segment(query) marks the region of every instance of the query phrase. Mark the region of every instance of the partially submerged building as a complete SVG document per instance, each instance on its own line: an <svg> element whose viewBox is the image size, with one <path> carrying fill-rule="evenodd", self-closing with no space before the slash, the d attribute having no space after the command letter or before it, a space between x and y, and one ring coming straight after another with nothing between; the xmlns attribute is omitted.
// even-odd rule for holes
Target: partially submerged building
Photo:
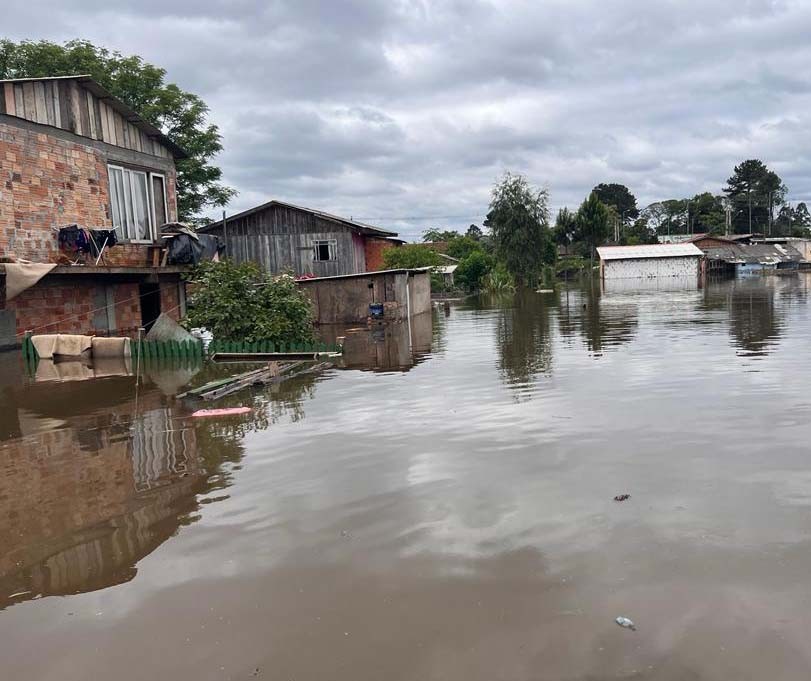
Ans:
<svg viewBox="0 0 811 681"><path fill-rule="evenodd" d="M393 232L321 211L273 200L202 228L201 232L217 235L225 245L225 256L237 262L252 261L258 263L268 272L275 273L290 271L296 276L310 276L323 277L356 274L378 269L383 266L382 253L387 249L402 243Z"/></svg>
<svg viewBox="0 0 811 681"><path fill-rule="evenodd" d="M348 275L302 279L299 284L313 302L316 324L352 324L366 322L370 317L388 321L403 321L431 310L430 284L430 268L386 270Z"/></svg>
<svg viewBox="0 0 811 681"><path fill-rule="evenodd" d="M185 291L181 278L182 267L161 267L160 225L177 219L175 160L185 158L186 153L155 127L89 77L77 76L0 81L0 347L15 346L28 329L41 333L119 334L132 336L140 326L148 326L163 311L176 318L184 313Z"/></svg>
<svg viewBox="0 0 811 681"><path fill-rule="evenodd" d="M630 279L668 277L697 278L700 273L700 265L703 254L701 250L692 243L661 244L630 246L604 246L596 249L600 258L600 271L602 279Z"/></svg>
<svg viewBox="0 0 811 681"><path fill-rule="evenodd" d="M784 243L731 243L721 247L713 247L706 250L705 255L708 265L708 272L724 272L741 275L780 270L796 270L807 263L800 251Z"/></svg>

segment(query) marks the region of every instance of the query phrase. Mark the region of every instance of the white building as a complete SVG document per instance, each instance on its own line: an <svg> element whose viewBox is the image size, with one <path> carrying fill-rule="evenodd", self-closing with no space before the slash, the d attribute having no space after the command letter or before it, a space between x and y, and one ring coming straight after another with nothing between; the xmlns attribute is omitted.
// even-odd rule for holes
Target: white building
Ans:
<svg viewBox="0 0 811 681"><path fill-rule="evenodd" d="M694 243L680 243L678 244L660 244L633 246L604 246L597 249L600 259L601 277L605 279L633 279L666 277L697 278L700 271L700 261L704 254Z"/></svg>

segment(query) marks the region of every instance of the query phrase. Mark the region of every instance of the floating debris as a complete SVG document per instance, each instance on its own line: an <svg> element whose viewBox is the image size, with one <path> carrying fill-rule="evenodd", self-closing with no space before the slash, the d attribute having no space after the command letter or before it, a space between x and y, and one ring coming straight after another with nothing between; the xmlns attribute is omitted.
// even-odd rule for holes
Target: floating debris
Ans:
<svg viewBox="0 0 811 681"><path fill-rule="evenodd" d="M246 407L241 407L228 408L214 409L204 409L196 411L190 416L194 417L210 417L223 416L238 415L248 413L252 411L251 407Z"/></svg>
<svg viewBox="0 0 811 681"><path fill-rule="evenodd" d="M626 617L620 616L615 619L616 623L620 626L631 630L636 632L636 627L633 621Z"/></svg>
<svg viewBox="0 0 811 681"><path fill-rule="evenodd" d="M26 595L33 593L29 589L28 591L24 591L18 592L11 594L6 598L10 598L9 599Z"/></svg>
<svg viewBox="0 0 811 681"><path fill-rule="evenodd" d="M621 494L614 497L614 501L618 502L622 502L627 500L630 499L631 495L629 494Z"/></svg>

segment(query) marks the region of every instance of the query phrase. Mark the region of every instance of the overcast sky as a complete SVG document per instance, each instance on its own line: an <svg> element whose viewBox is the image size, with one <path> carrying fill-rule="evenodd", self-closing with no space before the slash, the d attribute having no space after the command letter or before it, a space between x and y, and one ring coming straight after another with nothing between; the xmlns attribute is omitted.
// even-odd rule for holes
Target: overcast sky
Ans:
<svg viewBox="0 0 811 681"><path fill-rule="evenodd" d="M142 0L136 3L111 0L13 1L4 13L0 34L13 39L86 39L125 53L136 53L168 70L168 79L203 97L223 135L225 150L219 158L227 182L241 192L228 208L230 213L276 198L363 219L413 238L429 226L463 228L483 220L493 183L507 169L549 189L551 208L578 205L597 182L627 183L643 206L655 200L720 190L736 161L758 156L784 177L792 199L811 199L811 3L807 0L656 1L566 0L413 0Z"/></svg>

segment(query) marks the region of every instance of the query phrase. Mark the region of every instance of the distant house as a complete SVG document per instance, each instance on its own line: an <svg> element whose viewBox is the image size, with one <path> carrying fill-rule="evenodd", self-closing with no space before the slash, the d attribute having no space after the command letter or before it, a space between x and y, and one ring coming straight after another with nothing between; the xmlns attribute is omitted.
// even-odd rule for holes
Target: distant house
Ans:
<svg viewBox="0 0 811 681"><path fill-rule="evenodd" d="M604 246L597 249L600 260L601 277L605 279L655 278L662 277L698 277L700 270L700 262L703 255L702 251L691 243L629 246Z"/></svg>
<svg viewBox="0 0 811 681"><path fill-rule="evenodd" d="M177 219L175 160L185 158L187 154L158 129L86 75L76 76L0 81L0 247L0 348L19 345L23 332L134 335L141 326L148 326L163 311L177 318L184 313L185 293L180 267L161 267L160 227Z"/></svg>
<svg viewBox="0 0 811 681"><path fill-rule="evenodd" d="M296 277L306 275L320 277L354 274L380 269L383 265L382 254L385 249L399 245L403 242L395 239L396 233L317 210L274 200L231 216L222 221L204 227L200 231L218 236L225 245L225 255L237 262L254 261L273 274L291 270Z"/></svg>

